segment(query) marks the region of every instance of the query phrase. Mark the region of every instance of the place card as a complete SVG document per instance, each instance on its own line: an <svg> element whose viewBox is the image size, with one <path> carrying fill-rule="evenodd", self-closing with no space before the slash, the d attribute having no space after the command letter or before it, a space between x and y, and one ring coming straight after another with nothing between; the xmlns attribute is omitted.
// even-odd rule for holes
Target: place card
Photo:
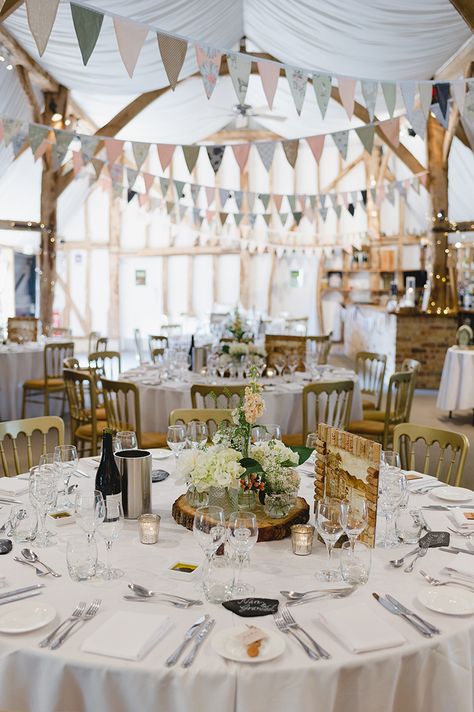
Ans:
<svg viewBox="0 0 474 712"><path fill-rule="evenodd" d="M277 612L279 604L278 599L256 598L245 598L222 602L222 604L225 608L242 617L256 617L270 615Z"/></svg>

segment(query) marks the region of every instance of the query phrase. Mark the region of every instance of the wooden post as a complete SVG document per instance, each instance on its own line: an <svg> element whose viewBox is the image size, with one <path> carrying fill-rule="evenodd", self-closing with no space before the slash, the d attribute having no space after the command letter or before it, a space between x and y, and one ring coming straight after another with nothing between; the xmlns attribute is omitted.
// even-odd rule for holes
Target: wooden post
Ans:
<svg viewBox="0 0 474 712"><path fill-rule="evenodd" d="M119 290L120 278L119 270L120 262L120 240L121 230L122 208L121 200L115 199L111 193L109 198L110 202L109 209L109 299L108 326L108 335L112 338L120 338L120 288Z"/></svg>

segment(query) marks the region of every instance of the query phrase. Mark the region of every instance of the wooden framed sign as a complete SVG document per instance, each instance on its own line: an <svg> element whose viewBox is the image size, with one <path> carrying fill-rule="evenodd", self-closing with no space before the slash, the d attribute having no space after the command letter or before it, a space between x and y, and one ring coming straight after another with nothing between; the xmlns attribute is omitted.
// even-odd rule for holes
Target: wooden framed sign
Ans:
<svg viewBox="0 0 474 712"><path fill-rule="evenodd" d="M315 476L315 503L325 496L351 500L361 496L367 500L368 514L368 526L359 538L371 547L375 547L378 485L382 447L379 443L330 427L325 424L319 424L317 434Z"/></svg>

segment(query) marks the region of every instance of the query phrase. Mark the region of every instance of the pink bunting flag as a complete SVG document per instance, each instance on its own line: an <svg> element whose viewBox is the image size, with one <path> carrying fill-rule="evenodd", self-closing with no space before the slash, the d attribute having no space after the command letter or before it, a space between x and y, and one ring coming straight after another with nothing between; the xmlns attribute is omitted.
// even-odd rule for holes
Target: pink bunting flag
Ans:
<svg viewBox="0 0 474 712"><path fill-rule="evenodd" d="M243 172L248 159L250 148L250 143L246 143L242 144L236 144L232 146L235 158L240 169L242 173Z"/></svg>
<svg viewBox="0 0 474 712"><path fill-rule="evenodd" d="M154 175L145 172L143 175L144 182L146 193L148 194L153 184L154 180Z"/></svg>
<svg viewBox="0 0 474 712"><path fill-rule="evenodd" d="M84 161L82 155L80 151L74 151L72 152L72 156L74 175L76 176L79 174L82 169L84 165Z"/></svg>
<svg viewBox="0 0 474 712"><path fill-rule="evenodd" d="M131 79L132 78L140 53L148 33L148 28L131 21L118 18L114 16L113 20L116 37L119 50L122 60Z"/></svg>
<svg viewBox="0 0 474 712"><path fill-rule="evenodd" d="M162 61L172 90L176 87L181 69L185 60L187 48L187 41L157 32L157 38Z"/></svg>
<svg viewBox="0 0 474 712"><path fill-rule="evenodd" d="M195 46L197 63L202 77L207 98L210 98L216 86L219 73L222 54L212 48L198 45Z"/></svg>
<svg viewBox="0 0 474 712"><path fill-rule="evenodd" d="M347 114L349 119L352 117L354 109L354 105L355 85L356 81L354 78L346 77L338 77L339 92L342 104Z"/></svg>
<svg viewBox="0 0 474 712"><path fill-rule="evenodd" d="M4 127L3 122L0 118L0 142L3 141L4 137Z"/></svg>
<svg viewBox="0 0 474 712"><path fill-rule="evenodd" d="M273 201L277 211L280 211L281 206L283 197L283 195L282 195L277 194L273 195Z"/></svg>
<svg viewBox="0 0 474 712"><path fill-rule="evenodd" d="M149 197L147 193L138 193L138 200L140 207L143 207L147 205L149 201Z"/></svg>
<svg viewBox="0 0 474 712"><path fill-rule="evenodd" d="M208 206L210 206L214 200L215 198L215 189L214 187L206 186L205 189L206 197Z"/></svg>
<svg viewBox="0 0 474 712"><path fill-rule="evenodd" d="M111 138L104 138L105 149L106 147L107 162L111 165L118 159L122 152L123 148L123 141L117 139Z"/></svg>
<svg viewBox="0 0 474 712"><path fill-rule="evenodd" d="M157 144L157 149L159 158L163 172L167 168L170 163L174 153L176 146L172 144Z"/></svg>
<svg viewBox="0 0 474 712"><path fill-rule="evenodd" d="M325 135L323 135L308 137L306 140L312 152L317 163L319 163L324 147Z"/></svg>
<svg viewBox="0 0 474 712"><path fill-rule="evenodd" d="M398 117L389 121L381 122L379 126L380 129L389 142L393 144L396 147L398 147L400 143L400 139L399 135L400 129L400 121Z"/></svg>
<svg viewBox="0 0 474 712"><path fill-rule="evenodd" d="M280 67L278 64L270 62L257 62L257 65L266 99L270 110L273 106L273 102L278 83L278 79L280 74Z"/></svg>

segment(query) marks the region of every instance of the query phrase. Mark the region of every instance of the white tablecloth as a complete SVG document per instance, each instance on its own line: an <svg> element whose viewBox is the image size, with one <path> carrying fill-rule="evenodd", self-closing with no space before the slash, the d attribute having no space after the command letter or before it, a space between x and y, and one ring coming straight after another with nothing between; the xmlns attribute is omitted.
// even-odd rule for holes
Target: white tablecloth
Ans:
<svg viewBox="0 0 474 712"><path fill-rule="evenodd" d="M100 597L103 602L98 616L86 624L57 651L39 649L38 642L56 625L57 620L39 631L18 635L0 635L0 709L27 712L136 712L191 712L248 712L300 710L322 712L473 712L474 625L472 617L450 617L428 611L416 600L416 593L429 585L417 573L407 574L386 565L395 552L375 549L369 582L347 599L316 602L292 609L296 618L332 655L332 660L311 662L293 639L285 637L285 653L271 662L247 665L226 661L213 651L211 638L205 642L193 666L188 671L178 665L168 670L163 662L180 641L187 627L206 611L217 619L215 631L242 624L242 620L219 605L206 604L186 611L162 604L125 602L122 597L130 580L160 590L197 597L192 582L178 582L165 572L174 561L201 561L201 552L191 532L176 524L170 516L171 504L183 490L171 479L153 485L153 510L162 516L159 544L150 547L138 543L136 522L128 521L119 541L114 544L113 563L125 569L125 578L112 582L75 583L68 578L65 560L66 538L77 531L75 524L58 530L59 545L40 552L44 560L64 574L61 579L43 578L46 588L40 598L56 607L58 619L69 615L79 601ZM173 620L172 629L141 662L127 662L81 652L81 642L118 610L132 609L149 615L166 614ZM325 562L325 548L317 542L310 557L293 556L289 539L257 544L251 555L251 566L244 574L255 586L257 595L278 598L280 589L305 590L317 586L314 573ZM320 624L319 611L328 616L344 607L363 603L402 634L407 642L400 647L359 655L351 654ZM405 622L384 610L373 598L371 592L389 592L443 630L442 635L426 640ZM33 571L12 561L20 547L16 544L12 553L2 557L2 571L11 585L20 586L38 581ZM423 568L435 576L455 557L433 548L423 560ZM303 475L300 493L312 502L313 479ZM430 521L436 529L449 523L443 512L431 514ZM255 619L257 625L275 630L272 617ZM92 486L93 480L80 480L81 489ZM93 475L95 468L84 461L81 466ZM172 469L172 460L162 461L165 469ZM427 497L413 496L413 503L421 503ZM399 547L400 555L412 547ZM99 551L102 559L105 552L101 543Z"/></svg>
<svg viewBox="0 0 474 712"><path fill-rule="evenodd" d="M445 358L437 401L437 407L442 410L451 411L469 409L474 409L474 350L460 348L453 346L448 349Z"/></svg>
<svg viewBox="0 0 474 712"><path fill-rule="evenodd" d="M142 382L152 380L153 366L146 375L127 372L123 377L136 383L140 391L141 426L143 431L166 432L169 414L172 410L180 408L191 408L191 382L167 381L153 387ZM284 434L302 433L302 391L307 382L302 380L302 374L296 374L294 383L279 382L283 379L262 379L265 388L271 383L273 387L263 392L266 406L265 412L260 421L267 424L274 423L280 425ZM337 369L325 376L318 382L328 382L332 380L354 380L354 389L350 420L362 420L362 409L360 389L355 372L347 369ZM218 383L226 386L240 383L230 379L217 379ZM190 373L188 378L193 382L203 382L202 376ZM314 427L314 422L310 421L310 425Z"/></svg>
<svg viewBox="0 0 474 712"><path fill-rule="evenodd" d="M13 420L21 418L22 385L25 380L31 379L42 378L44 369L43 362L43 346L38 344L24 345L16 345L0 346L0 420ZM34 410L36 406L28 405L27 416L42 415L43 411Z"/></svg>

